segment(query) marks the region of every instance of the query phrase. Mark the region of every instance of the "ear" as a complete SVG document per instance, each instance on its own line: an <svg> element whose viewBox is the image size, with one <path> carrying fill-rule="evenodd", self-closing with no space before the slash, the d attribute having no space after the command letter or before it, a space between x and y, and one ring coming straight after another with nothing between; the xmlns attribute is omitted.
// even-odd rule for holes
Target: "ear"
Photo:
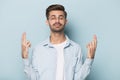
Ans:
<svg viewBox="0 0 120 80"><path fill-rule="evenodd" d="M48 20L46 20L46 24L48 25Z"/></svg>
<svg viewBox="0 0 120 80"><path fill-rule="evenodd" d="M68 21L67 18L65 22L67 25Z"/></svg>

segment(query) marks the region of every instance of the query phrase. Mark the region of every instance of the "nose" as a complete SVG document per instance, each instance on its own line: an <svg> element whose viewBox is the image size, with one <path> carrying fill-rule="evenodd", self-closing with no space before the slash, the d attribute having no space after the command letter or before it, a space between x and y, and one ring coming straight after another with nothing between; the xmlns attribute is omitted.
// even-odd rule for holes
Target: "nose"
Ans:
<svg viewBox="0 0 120 80"><path fill-rule="evenodd" d="M59 22L60 19L58 18L56 18L56 22Z"/></svg>

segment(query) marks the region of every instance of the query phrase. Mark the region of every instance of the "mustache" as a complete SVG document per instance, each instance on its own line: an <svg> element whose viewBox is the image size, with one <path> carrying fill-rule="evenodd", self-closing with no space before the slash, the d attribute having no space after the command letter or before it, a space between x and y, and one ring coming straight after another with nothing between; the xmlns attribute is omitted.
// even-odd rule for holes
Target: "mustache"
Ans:
<svg viewBox="0 0 120 80"><path fill-rule="evenodd" d="M61 27L62 24L58 22L57 22L52 25L56 26L54 25L60 25Z"/></svg>

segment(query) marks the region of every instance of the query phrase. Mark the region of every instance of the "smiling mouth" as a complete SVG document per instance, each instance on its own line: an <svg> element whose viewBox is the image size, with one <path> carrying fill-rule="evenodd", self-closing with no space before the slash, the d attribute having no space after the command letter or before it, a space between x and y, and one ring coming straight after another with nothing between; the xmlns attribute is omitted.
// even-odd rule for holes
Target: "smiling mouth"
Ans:
<svg viewBox="0 0 120 80"><path fill-rule="evenodd" d="M56 26L61 26L63 24L58 23L56 23L52 25Z"/></svg>
<svg viewBox="0 0 120 80"><path fill-rule="evenodd" d="M53 26L59 27L62 25L59 24L57 24Z"/></svg>

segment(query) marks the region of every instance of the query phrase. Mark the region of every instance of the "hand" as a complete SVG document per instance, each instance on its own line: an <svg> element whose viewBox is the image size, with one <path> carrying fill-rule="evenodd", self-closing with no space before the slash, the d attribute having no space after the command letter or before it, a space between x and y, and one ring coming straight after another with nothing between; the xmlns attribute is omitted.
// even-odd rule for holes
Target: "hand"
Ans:
<svg viewBox="0 0 120 80"><path fill-rule="evenodd" d="M94 58L96 49L97 47L97 36L95 35L94 34L93 39L90 43L88 43L87 47L88 51L87 58L92 59Z"/></svg>
<svg viewBox="0 0 120 80"><path fill-rule="evenodd" d="M31 45L30 41L26 40L26 35L25 31L22 35L22 41L21 45L22 51L22 58L26 59L27 57L28 59L28 50Z"/></svg>

